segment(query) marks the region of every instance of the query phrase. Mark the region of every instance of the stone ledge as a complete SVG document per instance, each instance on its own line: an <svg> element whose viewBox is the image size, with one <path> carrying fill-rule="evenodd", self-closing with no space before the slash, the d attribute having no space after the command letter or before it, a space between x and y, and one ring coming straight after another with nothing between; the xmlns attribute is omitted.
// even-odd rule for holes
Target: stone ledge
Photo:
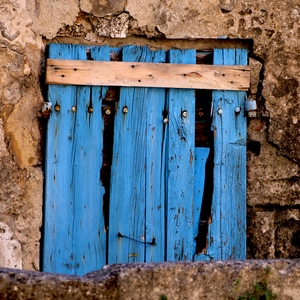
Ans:
<svg viewBox="0 0 300 300"><path fill-rule="evenodd" d="M9 269L0 269L0 299L125 299L236 299L247 296L247 294L254 295L254 286L266 287L272 294L276 294L278 299L300 299L300 260L248 260L245 261L184 262L171 263L123 264L106 266L101 270L90 273L82 277Z"/></svg>

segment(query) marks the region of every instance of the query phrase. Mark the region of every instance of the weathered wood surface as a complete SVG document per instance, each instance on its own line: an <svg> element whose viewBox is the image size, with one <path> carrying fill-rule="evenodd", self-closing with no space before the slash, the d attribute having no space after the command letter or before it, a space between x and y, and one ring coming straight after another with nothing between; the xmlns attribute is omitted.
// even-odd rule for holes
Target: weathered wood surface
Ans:
<svg viewBox="0 0 300 300"><path fill-rule="evenodd" d="M213 117L214 139L214 183L211 214L212 212L212 222L209 227L208 238L208 247L207 252L196 256L194 260L223 259L221 260L236 259L246 259L246 118L244 114L244 104L246 97L246 92L222 91L213 91ZM214 52L214 64L247 64L247 51L242 49L216 49ZM240 107L240 113L235 112L236 107ZM220 114L220 108L223 114Z"/></svg>
<svg viewBox="0 0 300 300"><path fill-rule="evenodd" d="M206 165L208 157L210 152L210 148L200 147L196 147L195 150L194 174L195 178L194 179L194 208L193 215L194 213L193 222L193 239L194 243L193 252L193 256L197 250L197 238L200 234L199 231L206 230L208 224L203 224L200 219L201 212L204 192L206 172Z"/></svg>
<svg viewBox="0 0 300 300"><path fill-rule="evenodd" d="M192 260L193 254L193 232L194 170L195 129L195 94L194 90L182 89L170 89L167 93L167 100L166 107L168 112L167 135L166 174L166 184L167 188L166 195L166 220L167 224L166 237L167 252L166 257L166 261L188 260ZM196 64L196 50L169 50L169 63L175 63Z"/></svg>
<svg viewBox="0 0 300 300"><path fill-rule="evenodd" d="M164 256L165 235L164 208L164 155L161 148L163 144L163 116L165 93L164 89L150 88L124 88L120 92L120 99L115 119L114 132L113 158L112 162L109 219L109 226L108 263L155 261L164 261ZM123 61L147 61L162 62L166 59L164 51L151 51L146 47L139 47L129 46L123 48ZM152 242L154 237L156 245L146 244ZM127 237L118 237L118 232ZM128 112L123 112L125 107Z"/></svg>
<svg viewBox="0 0 300 300"><path fill-rule="evenodd" d="M46 145L45 180L45 213L43 263L43 271L81 275L109 263L126 262L226 259L245 259L246 247L246 119L243 112L246 93L242 91L213 91L214 167L212 205L212 222L208 227L208 248L206 252L195 256L196 243L194 239L199 234L201 210L205 185L205 166L209 153L209 148L195 148L195 109L200 108L195 105L195 91L191 89L171 89L135 87L122 87L116 110L111 101L119 93L107 93L107 87L93 86L49 85L49 99L59 110L54 109L49 120ZM150 64L195 66L196 54L194 50L171 50L168 55L169 61L165 63L167 54L162 51L151 51L145 47L128 46L123 48L123 60L131 63L146 62ZM107 47L89 47L88 55L84 46L55 44L50 46L50 57L54 59L79 60L89 59L100 60L110 60L111 50ZM108 108L115 114L113 141L113 156L110 183L110 193L104 213L103 197L105 184L101 182L100 173L109 171L109 166L101 161L108 150L103 148L103 129L108 117L101 113ZM214 50L214 65L247 65L247 54L245 50ZM196 127L198 134L209 135L207 124L202 121ZM205 142L196 137L197 145L209 145L206 137ZM240 113L235 112L235 107L240 107ZM221 107L223 114L217 113ZM210 120L209 114L205 119Z"/></svg>
<svg viewBox="0 0 300 300"><path fill-rule="evenodd" d="M45 209L43 259L43 271L59 273L81 275L100 268L106 263L106 234L104 228L104 219L102 207L103 188L100 179L100 171L102 164L102 156L103 140L102 136L103 124L101 113L102 99L105 95L107 87L83 87L52 85L49 88L49 99L59 110L54 110L48 124L46 147L45 178ZM51 57L58 58L62 57L72 59L86 59L86 48L79 46L52 44L49 49ZM91 54L95 60L99 59L104 60L109 58L109 47L91 49ZM93 108L93 113L88 112L88 108Z"/></svg>
<svg viewBox="0 0 300 300"><path fill-rule="evenodd" d="M250 86L250 67L237 65L231 66L204 65L167 63L163 64L159 63L125 62L104 62L73 60L67 60L47 59L46 74L46 84L53 84L93 85L116 86L125 86L130 87L134 86L145 87L152 87L202 89L225 90L248 90Z"/></svg>

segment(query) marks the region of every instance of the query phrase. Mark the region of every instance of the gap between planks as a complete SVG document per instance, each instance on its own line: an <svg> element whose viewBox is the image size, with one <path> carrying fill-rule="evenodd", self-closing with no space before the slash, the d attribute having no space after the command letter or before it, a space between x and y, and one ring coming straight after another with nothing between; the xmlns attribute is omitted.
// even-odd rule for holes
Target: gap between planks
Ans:
<svg viewBox="0 0 300 300"><path fill-rule="evenodd" d="M152 63L129 62L109 61L62 60L56 59L47 59L46 68L46 84L59 84L109 86L144 87L181 88L219 90L237 90L239 91L248 90L250 86L250 67L235 65L230 66L186 64Z"/></svg>

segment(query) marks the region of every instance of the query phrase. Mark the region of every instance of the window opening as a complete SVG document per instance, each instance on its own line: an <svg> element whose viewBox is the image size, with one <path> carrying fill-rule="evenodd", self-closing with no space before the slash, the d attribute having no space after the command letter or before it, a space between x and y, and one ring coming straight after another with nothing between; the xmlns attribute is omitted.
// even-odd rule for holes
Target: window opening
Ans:
<svg viewBox="0 0 300 300"><path fill-rule="evenodd" d="M185 136L180 129L187 130L179 124L179 123L184 121L188 115L192 116L194 123L195 137L194 135L195 149L195 155L199 148L200 150L207 149L203 152L207 154L206 158L202 158L205 163L205 176L204 181L203 196L201 200L201 206L198 205L199 211L193 212L195 217L197 215L193 230L193 237L195 241L193 250L194 256L199 256L195 259L207 259L198 254L204 254L211 259L225 257L225 255L217 253L220 247L227 247L226 249L233 259L234 257L234 253L230 254L231 249L233 249L231 245L226 246L227 242L224 235L224 245L220 245L220 241L223 243L218 236L214 239L215 235L218 235L218 227L222 231L219 235L226 234L226 229L222 228L224 221L216 222L212 232L210 225L213 219L212 212L214 208L215 219L220 217L220 212L215 210L219 204L214 203L215 207L212 206L213 200L213 192L215 189L216 184L215 183L216 175L214 172L215 163L214 161L215 151L214 147L216 139L216 135L220 135L223 126L219 126L220 131L216 131L216 127L212 128L212 123L216 121L212 118L218 118L222 125L222 119L227 122L232 119L237 127L240 126L236 120L238 119L238 113L228 106L228 110L226 106L233 102L226 100L222 93L217 94L214 99L212 90L195 90L195 100L194 113L191 107L185 112L185 103L181 108L181 119L173 116L175 122L179 122L177 126L178 134L181 139L185 140ZM64 96L64 91L60 92L54 98L55 107L54 108L53 113L60 123L66 115L70 119L70 123L66 125L70 128L69 141L76 138L75 134L78 126L78 132L80 132L80 127L84 122L81 115L77 120L76 109L85 109L84 105L80 108L80 101L84 101L88 114L86 115L88 120L88 127L86 127L86 131L92 130L91 126L93 118L96 118L93 105L97 105L97 96L94 99L94 95L99 95L99 100L102 100L100 110L102 111L103 127L103 133L99 132L99 136L102 136L103 142L102 153L96 153L102 157L101 165L98 170L98 175L104 190L103 195L102 210L101 212L104 218L104 230L106 237L106 242L101 243L106 245L105 258L107 264L109 261L109 246L110 242L106 233L109 232L111 222L113 221L109 219L111 205L110 201L111 197L110 193L111 189L112 167L114 142L115 122L115 116L117 112L122 110L124 116L130 116L130 118L134 118L134 114L132 115L130 104L123 100L124 105L120 106L120 87L97 87L86 86L88 87L78 88L75 89L75 99L70 102L75 101L75 104L66 104L64 99L60 99L60 93ZM77 163L86 169L86 166L82 164L79 158L76 158L76 151L80 152L83 156L83 160L86 155L86 149L90 149L87 147L90 143L92 146L93 140L87 137L88 141L88 145L84 142L79 145L75 145L76 149L69 149L72 159L67 162L67 167L74 165L76 170L71 170L71 177L72 182L70 186L71 191L75 198L77 197L77 193L79 192L81 196L85 197L84 192L80 190L80 183L76 177L76 173ZM156 236L146 237L146 226L142 237L137 234L132 235L122 230L117 232L116 236L119 240L119 242L123 239L125 244L129 241L153 247L160 243L156 243ZM98 55L105 55L100 58L105 56L104 60L107 59L107 50L101 48L93 47L90 50L89 47L82 47L85 52L85 59L92 60L100 60ZM69 258L65 258L66 262L63 262L67 269L74 270L81 268L80 264L85 264L86 256L84 253L82 257L78 257L79 262L72 252ZM159 113L161 117L158 118L164 122L162 134L165 135L165 127L169 126L168 122L171 117L172 110L168 111L167 101L169 101L167 97L163 108L163 106L159 108ZM212 64L212 60L213 56L211 52L200 52L196 54L196 64ZM240 155L236 147L243 146L244 141L239 139L239 137L243 135L238 133L238 138L233 136L233 142L225 139L225 142L229 144L233 151L239 155ZM108 54L110 61L123 61L121 49L109 49L110 54ZM63 188L62 182L56 179L56 158L56 151L60 151L55 144L54 163L54 168L51 172L50 181L54 178L54 183ZM221 106L224 105L224 114L222 113L213 115L213 109L212 105L213 97L216 104ZM128 262L140 261L137 252L129 252ZM215 195L214 197L218 197L223 199L222 201L224 204L224 197L227 187L225 185L221 186L220 197ZM70 204L71 209L75 214L75 208L71 208L77 203L71 199ZM178 259L186 259L184 256L178 253L174 252ZM223 94L234 99L234 92L231 94L227 92ZM237 168L243 165L243 156L238 163ZM230 180L225 182L227 183L229 188L235 182ZM239 107L242 108L243 102L241 96L239 99ZM144 260L148 261L146 257L146 247L142 256L144 256ZM163 250L167 252L167 239L165 239L166 246ZM73 94L72 89L68 89L66 85L68 93ZM83 217L84 223L88 221L83 213ZM63 53L59 52L59 57L64 57ZM145 209L144 213L145 219L148 213ZM243 231L243 223L238 230ZM52 204L52 208L47 210L52 213L51 210L55 208ZM171 219L168 212L165 217ZM191 76L198 76L195 73L191 73ZM178 214L182 213L179 207L178 209ZM103 235L103 233L99 231L98 236ZM164 235L168 238L167 230ZM69 216L70 221L72 224L72 217ZM175 103L174 110L178 109ZM193 157L191 157L190 162L193 162ZM220 168L221 163L218 163L218 168ZM216 251L216 253L209 251L209 246L211 251ZM222 148L218 147L222 150L217 153L223 152ZM55 86L52 89L53 92L56 88ZM52 257L51 253L50 264L51 264ZM80 55L76 54L78 57L80 60ZM232 154L228 152L228 157ZM56 235L55 230L52 235ZM167 257L166 252L165 253L165 260ZM70 115L70 108L67 107L72 107ZM83 95L89 95L85 98ZM68 101L74 98L70 97ZM62 157L60 157L60 162L62 161ZM220 178L222 183L222 181L224 177ZM89 197L92 195L89 191ZM177 210L176 206L173 211ZM55 108L59 106L59 110ZM131 135L131 139L135 140ZM172 155L176 156L176 152ZM218 186L221 182L217 182ZM119 201L123 201L120 197ZM76 183L73 186L73 181ZM228 117L225 118L226 113ZM99 208L99 201L97 205ZM177 216L175 212L175 219ZM70 58L74 60L74 57ZM240 177L240 174L236 175ZM131 208L135 210L135 207ZM227 215L226 218L230 218ZM208 250L209 254L206 254ZM79 261L83 259L83 262ZM231 140L232 136L229 137ZM219 73L215 75L220 75ZM127 113L129 108L129 113ZM75 123L73 123L72 118ZM163 150L164 145L162 145ZM60 174L61 177L63 173ZM182 190L183 193L186 192ZM77 228L72 228L73 230ZM55 95L55 93L51 96ZM166 91L165 95L167 95ZM62 172L62 170L58 171Z"/></svg>

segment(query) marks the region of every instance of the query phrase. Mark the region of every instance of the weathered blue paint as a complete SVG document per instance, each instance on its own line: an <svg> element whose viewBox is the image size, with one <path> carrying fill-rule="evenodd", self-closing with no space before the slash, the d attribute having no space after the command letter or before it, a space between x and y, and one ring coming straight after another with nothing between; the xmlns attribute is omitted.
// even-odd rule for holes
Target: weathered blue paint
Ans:
<svg viewBox="0 0 300 300"><path fill-rule="evenodd" d="M161 148L163 140L162 112L164 108L164 89L146 88L121 88L119 101L115 121L113 156L111 175L109 231L109 240L108 263L127 262L160 261L164 259L164 192L163 179L164 171L161 167L163 156ZM151 51L146 47L127 46L123 48L123 61L156 62L165 62L165 51ZM150 243L154 237L158 246L153 246L145 243ZM118 237L119 233L132 239ZM122 111L126 107L129 112Z"/></svg>
<svg viewBox="0 0 300 300"><path fill-rule="evenodd" d="M182 89L170 89L167 93L167 108L169 121L167 125L166 179L166 218L167 226L166 235L167 239L166 244L166 261L191 260L193 256L193 212L194 190L194 174L195 122L195 94L194 90ZM169 63L175 63L196 64L196 50L169 50ZM185 118L184 112L188 113Z"/></svg>
<svg viewBox="0 0 300 300"><path fill-rule="evenodd" d="M102 157L103 137L102 139L103 123L101 113L101 103L106 91L106 87L80 87L51 85L48 92L50 101L55 105L60 105L60 111L53 110L48 126L46 146L45 181L46 188L45 199L44 249L43 254L43 271L67 274L74 274L81 275L101 267L106 263L106 238L104 230L104 218L102 212L102 204L103 190L100 178L100 172L102 164ZM51 44L49 50L49 57L54 58L87 60L86 47L69 45ZM109 60L109 47L104 47L100 49L92 49L93 60ZM93 113L88 113L88 106L93 106ZM76 112L72 112L72 107L76 107Z"/></svg>
<svg viewBox="0 0 300 300"><path fill-rule="evenodd" d="M195 239L198 235L198 231L201 230L200 222L200 218L204 189L205 179L206 163L210 152L210 148L196 147L195 150L194 175L195 173L194 184L194 207L193 230L193 234L194 242L193 255L196 251L196 243Z"/></svg>
<svg viewBox="0 0 300 300"><path fill-rule="evenodd" d="M198 255L197 260L202 259L246 259L246 118L244 114L244 102L246 98L246 92L226 91L213 91L213 122L212 126L214 131L214 184L212 206L212 222L209 227L208 242L208 249L206 254ZM247 65L247 51L243 49L216 49L214 52L214 64L223 65ZM235 112L235 107L240 107L240 114ZM220 108L223 114L217 113Z"/></svg>
<svg viewBox="0 0 300 300"><path fill-rule="evenodd" d="M46 146L45 181L45 209L43 271L81 275L101 267L107 263L144 261L230 259L244 259L246 254L246 122L244 112L245 92L213 91L214 168L212 210L212 222L209 227L207 252L199 255L194 255L196 246L194 239L198 234L205 179L205 166L210 148L194 148L195 97L194 90L146 88L122 88L115 118L115 126L111 177L108 238L104 227L103 204L103 189L100 178L103 143L103 125L101 106L107 87L98 87L49 85L49 100L60 107L59 111L53 110L48 126ZM50 58L73 59L87 59L86 48L90 50L90 56L95 60L110 60L110 52L119 49L104 47L90 47L53 44L49 49ZM123 61L166 62L165 51L151 51L146 47L123 47ZM247 64L247 52L243 50L225 50L214 50L214 64ZM196 63L196 54L194 50L170 50L168 57L169 63ZM238 115L234 110L237 106L242 110ZM220 107L224 114L217 114ZM162 122L166 116L169 122ZM72 107L76 107L76 112L72 111Z"/></svg>

